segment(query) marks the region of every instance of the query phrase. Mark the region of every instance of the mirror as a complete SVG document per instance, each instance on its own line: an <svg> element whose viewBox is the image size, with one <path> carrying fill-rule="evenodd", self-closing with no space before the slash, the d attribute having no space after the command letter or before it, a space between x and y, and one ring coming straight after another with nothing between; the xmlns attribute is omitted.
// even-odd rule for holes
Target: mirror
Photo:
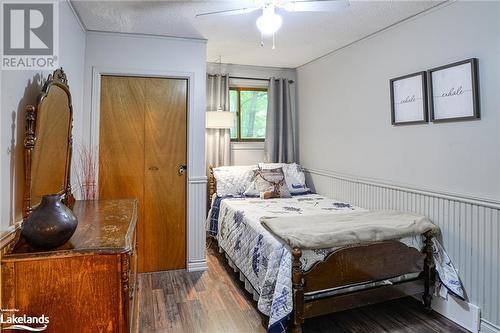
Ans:
<svg viewBox="0 0 500 333"><path fill-rule="evenodd" d="M39 204L43 195L52 194L59 194L62 198L64 203L71 208L74 199L71 193L70 176L72 141L72 113L71 96L63 68L55 70L43 87L36 106L27 106L26 112L25 159L25 218Z"/></svg>

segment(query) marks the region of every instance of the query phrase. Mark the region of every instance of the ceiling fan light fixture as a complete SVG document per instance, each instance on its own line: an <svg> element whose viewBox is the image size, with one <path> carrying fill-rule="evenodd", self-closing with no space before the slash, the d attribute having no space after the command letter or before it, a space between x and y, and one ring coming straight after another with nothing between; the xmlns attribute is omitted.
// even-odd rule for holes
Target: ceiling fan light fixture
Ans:
<svg viewBox="0 0 500 333"><path fill-rule="evenodd" d="M263 14L257 19L256 24L258 28L263 35L271 35L278 31L282 24L282 17L275 13L275 9L274 5L268 5L263 8Z"/></svg>

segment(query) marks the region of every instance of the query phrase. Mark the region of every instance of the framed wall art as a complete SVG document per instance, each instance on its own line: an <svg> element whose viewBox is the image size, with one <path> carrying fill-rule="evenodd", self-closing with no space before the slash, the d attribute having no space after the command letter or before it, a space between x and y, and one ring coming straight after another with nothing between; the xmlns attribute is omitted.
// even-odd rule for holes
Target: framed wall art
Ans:
<svg viewBox="0 0 500 333"><path fill-rule="evenodd" d="M426 72L419 72L417 73L411 74L392 79L390 81L391 109L391 119L393 125L415 124L428 123L427 99L426 78Z"/></svg>
<svg viewBox="0 0 500 333"><path fill-rule="evenodd" d="M431 121L437 122L480 119L479 91L478 76L478 62L476 58L473 58L428 70L431 119Z"/></svg>

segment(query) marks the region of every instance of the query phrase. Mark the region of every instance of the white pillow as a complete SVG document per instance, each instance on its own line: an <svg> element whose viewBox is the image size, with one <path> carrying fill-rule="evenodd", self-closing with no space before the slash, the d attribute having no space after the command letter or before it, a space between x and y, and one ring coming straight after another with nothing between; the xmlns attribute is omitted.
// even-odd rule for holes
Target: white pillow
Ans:
<svg viewBox="0 0 500 333"><path fill-rule="evenodd" d="M252 171L252 176L251 180L246 189L244 192L244 195L250 197L259 197L260 194L257 189L256 184L256 175L258 170L260 170L258 167L253 170Z"/></svg>
<svg viewBox="0 0 500 333"><path fill-rule="evenodd" d="M216 180L216 188L217 196L221 197L230 196L242 196L245 191L251 182L253 177L253 170L258 167L255 165L250 166L226 166L218 167L213 169L214 176Z"/></svg>
<svg viewBox="0 0 500 333"><path fill-rule="evenodd" d="M259 168L264 169L273 169L281 167L284 173L286 182L290 193L293 194L300 194L308 192L310 189L306 187L305 178L303 171L301 166L296 163L292 163L288 164L284 163L259 163Z"/></svg>

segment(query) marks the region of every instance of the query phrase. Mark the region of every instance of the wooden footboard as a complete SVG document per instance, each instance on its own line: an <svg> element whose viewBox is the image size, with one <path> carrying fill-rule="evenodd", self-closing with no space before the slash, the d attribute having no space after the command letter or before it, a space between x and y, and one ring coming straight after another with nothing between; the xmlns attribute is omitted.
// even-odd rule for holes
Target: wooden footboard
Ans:
<svg viewBox="0 0 500 333"><path fill-rule="evenodd" d="M420 252L400 242L394 241L380 242L343 248L333 252L306 272L302 272L300 260L302 252L298 247L292 250L293 259L292 268L293 298L294 311L292 333L298 333L302 331L301 327L305 319L326 314L376 303L415 294L423 293L425 309L430 310L431 297L430 288L434 280L434 269L432 255L432 233L424 234L425 242L424 250ZM306 301L303 294L359 283L384 280L410 273L420 273L418 278L387 285Z"/></svg>

